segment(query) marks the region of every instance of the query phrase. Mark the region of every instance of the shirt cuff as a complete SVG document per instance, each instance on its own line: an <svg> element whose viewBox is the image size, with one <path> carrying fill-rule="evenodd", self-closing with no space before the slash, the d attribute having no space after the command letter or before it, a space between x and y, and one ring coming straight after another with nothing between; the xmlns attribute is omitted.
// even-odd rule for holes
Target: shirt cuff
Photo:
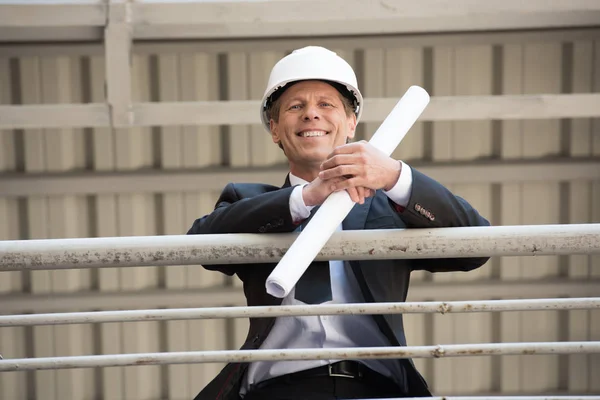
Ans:
<svg viewBox="0 0 600 400"><path fill-rule="evenodd" d="M401 160L401 172L397 182L393 188L388 191L383 191L388 197L391 200L396 204L404 208L408 205L411 196L412 190L412 184L413 180L411 168L405 163Z"/></svg>
<svg viewBox="0 0 600 400"><path fill-rule="evenodd" d="M307 184L302 184L295 187L292 192L289 202L292 221L297 225L310 216L310 213L314 206L306 206L302 195L303 187Z"/></svg>

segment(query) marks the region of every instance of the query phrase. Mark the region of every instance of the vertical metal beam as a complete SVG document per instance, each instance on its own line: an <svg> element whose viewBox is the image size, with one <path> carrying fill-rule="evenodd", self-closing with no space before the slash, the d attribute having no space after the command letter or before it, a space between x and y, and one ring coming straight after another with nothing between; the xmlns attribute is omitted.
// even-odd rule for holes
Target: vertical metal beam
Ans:
<svg viewBox="0 0 600 400"><path fill-rule="evenodd" d="M109 6L107 22L105 32L106 94L110 112L110 120L112 128L128 126L133 123L131 76L132 16L131 0L109 0Z"/></svg>
<svg viewBox="0 0 600 400"><path fill-rule="evenodd" d="M117 128L130 125L133 121L132 104L132 80L131 76L132 62L131 48L132 44L131 7L129 0L109 0L108 16L105 31L105 95L109 108L111 129L113 137L107 145L116 146L118 133L124 133ZM102 369L103 385L102 389L104 394L109 397L113 396L122 397L126 389L133 384L127 385L127 371L123 368L118 367ZM107 324L101 328L101 347L105 351L112 349L118 352L127 351L125 341L125 334L123 324ZM119 206L117 197L106 196L98 199L101 218L111 215L119 215L118 210ZM106 290L114 286L120 287L120 271L111 269L100 273L100 290ZM112 169L118 162L118 155L115 146L111 150L113 159L109 161L104 154L99 160L100 164L96 167ZM99 235L102 236L107 231L113 231L119 234L118 221L110 218L110 223L103 222L100 226ZM106 142L106 136L101 139L98 135L97 139Z"/></svg>

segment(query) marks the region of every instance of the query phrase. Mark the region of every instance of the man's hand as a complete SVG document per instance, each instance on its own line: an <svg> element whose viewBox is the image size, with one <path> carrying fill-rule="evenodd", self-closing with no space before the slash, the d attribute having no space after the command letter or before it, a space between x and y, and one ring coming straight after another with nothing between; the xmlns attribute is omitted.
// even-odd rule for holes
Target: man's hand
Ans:
<svg viewBox="0 0 600 400"><path fill-rule="evenodd" d="M328 180L323 180L318 177L310 183L304 186L302 194L304 202L308 206L314 206L321 205L332 192L336 191L336 188L346 179L342 177L339 177ZM348 187L347 191L351 198L356 203L363 204L365 198L373 195L374 191L360 187Z"/></svg>
<svg viewBox="0 0 600 400"><path fill-rule="evenodd" d="M362 188L374 191L378 189L391 190L398 181L401 170L401 163L388 156L365 141L361 141L337 147L322 164L319 178L325 181L332 181L334 186L333 191L346 190L353 188Z"/></svg>

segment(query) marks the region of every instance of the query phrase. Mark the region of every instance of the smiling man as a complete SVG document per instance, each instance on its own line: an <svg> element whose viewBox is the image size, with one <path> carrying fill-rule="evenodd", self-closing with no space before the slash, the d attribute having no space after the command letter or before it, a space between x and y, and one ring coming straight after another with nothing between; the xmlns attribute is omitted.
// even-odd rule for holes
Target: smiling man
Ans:
<svg viewBox="0 0 600 400"><path fill-rule="evenodd" d="M363 102L354 71L343 59L325 48L309 46L295 51L278 62L273 68L261 106L261 120L274 141L284 152L289 162L289 173L282 187L259 184L227 184L212 213L196 220L188 234L241 233L279 233L299 231L318 207L332 192L346 190L356 204L339 228L344 230L421 228L489 225L488 221L463 199L454 195L442 185L400 161L387 156L365 142L350 143L363 110ZM431 396L426 384L410 359L386 360L322 360L231 363L197 395L196 400L221 399L350 399ZM266 305L339 304L366 302L401 302L406 300L411 270L427 270L433 272L473 270L484 264L488 258L459 259L314 262L284 300L266 294L265 281L276 264L222 265L203 265L208 269L240 277L249 306ZM249 333L242 349L283 349L406 346L406 340L401 316L347 316L251 318Z"/></svg>

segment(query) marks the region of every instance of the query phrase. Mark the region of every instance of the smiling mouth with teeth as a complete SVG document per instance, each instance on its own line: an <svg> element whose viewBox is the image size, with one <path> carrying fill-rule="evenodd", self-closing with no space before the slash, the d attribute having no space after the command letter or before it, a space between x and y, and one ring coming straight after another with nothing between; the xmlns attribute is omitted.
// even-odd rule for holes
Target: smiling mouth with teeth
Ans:
<svg viewBox="0 0 600 400"><path fill-rule="evenodd" d="M320 131L305 131L297 134L297 136L304 137L321 137L326 135L327 133L328 132Z"/></svg>

